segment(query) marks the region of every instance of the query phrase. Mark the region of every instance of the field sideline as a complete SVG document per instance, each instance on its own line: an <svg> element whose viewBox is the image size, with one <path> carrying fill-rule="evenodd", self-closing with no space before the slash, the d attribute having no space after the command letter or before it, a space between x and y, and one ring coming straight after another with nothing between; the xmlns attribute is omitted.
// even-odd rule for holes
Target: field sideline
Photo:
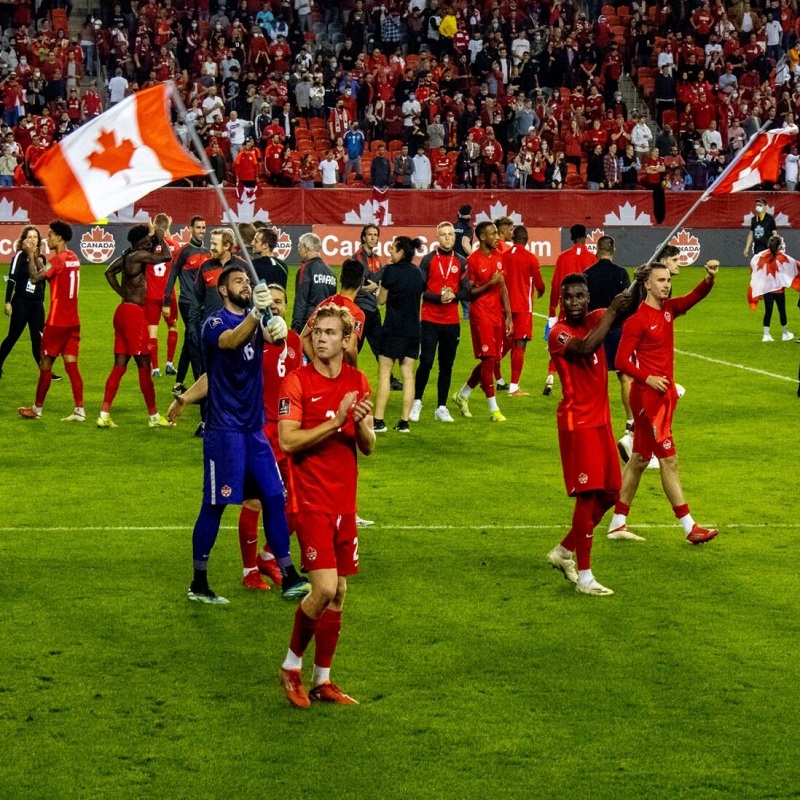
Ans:
<svg viewBox="0 0 800 800"><path fill-rule="evenodd" d="M408 436L380 435L375 455L361 461L360 514L377 522L361 536L362 571L351 582L332 678L362 702L359 707L291 709L281 695L276 674L288 644L293 610L276 593L253 595L242 590L235 510L229 510L210 562L210 585L232 600L229 609L198 607L184 599L191 573L191 529L199 506L201 469L194 408L176 430L150 430L133 367L124 379L113 410L117 431L93 427L111 362L113 295L97 266L83 269L81 370L86 384L86 425L59 422L73 408L68 380L52 385L42 421L19 420L16 407L31 404L37 375L25 338L16 345L0 381L0 439L3 445L0 587L0 740L0 798L157 798L226 799L261 794L291 798L507 798L624 800L797 798L800 781L797 567L800 550L795 486L798 344L761 344L761 318L746 306L747 269L723 269L711 296L676 324L676 378L688 390L678 407L675 432L686 494L697 522L720 527L720 537L704 547L687 547L653 471L647 471L628 523L647 543L611 542L597 528L594 574L617 593L611 598L580 597L545 562L545 553L567 530L573 503L564 495L555 424L556 397L541 397L547 358L538 317L522 380L531 398L498 398L507 423L491 424L480 391L470 401L474 419L434 423L435 373L429 384L421 420ZM466 325L454 373L454 391L474 365ZM702 269L684 267L675 291L684 294L702 278ZM800 316L793 291L788 298L790 329L800 336ZM159 406L166 411L172 381L157 380ZM393 393L385 420L391 427L399 414L399 393ZM621 429L616 378L611 378L612 414ZM375 364L364 354L361 365L375 385Z"/></svg>

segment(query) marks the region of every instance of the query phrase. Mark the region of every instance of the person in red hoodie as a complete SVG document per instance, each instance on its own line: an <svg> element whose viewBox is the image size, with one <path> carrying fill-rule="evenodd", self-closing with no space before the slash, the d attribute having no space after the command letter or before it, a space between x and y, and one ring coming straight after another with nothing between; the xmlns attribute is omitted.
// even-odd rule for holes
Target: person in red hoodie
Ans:
<svg viewBox="0 0 800 800"><path fill-rule="evenodd" d="M254 147L254 141L252 137L248 137L245 141L243 149L238 154L233 166L235 176L238 184L247 188L255 188L260 170L260 154L257 148Z"/></svg>

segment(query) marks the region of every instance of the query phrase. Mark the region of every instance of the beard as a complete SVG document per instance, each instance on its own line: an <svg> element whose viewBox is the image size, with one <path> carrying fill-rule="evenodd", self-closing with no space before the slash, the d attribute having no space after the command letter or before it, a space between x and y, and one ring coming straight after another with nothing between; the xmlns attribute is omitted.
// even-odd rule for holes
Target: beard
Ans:
<svg viewBox="0 0 800 800"><path fill-rule="evenodd" d="M233 304L239 308L246 310L250 308L252 304L249 297L245 297L240 294L229 293L228 300Z"/></svg>

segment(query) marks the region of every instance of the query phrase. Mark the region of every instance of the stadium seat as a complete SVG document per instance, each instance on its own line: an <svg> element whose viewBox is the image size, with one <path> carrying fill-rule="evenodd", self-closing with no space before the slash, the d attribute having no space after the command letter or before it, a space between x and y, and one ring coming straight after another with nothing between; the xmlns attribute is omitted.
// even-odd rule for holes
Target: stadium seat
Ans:
<svg viewBox="0 0 800 800"><path fill-rule="evenodd" d="M616 9L616 15L621 19L626 21L630 18L631 14L630 7L622 5Z"/></svg>
<svg viewBox="0 0 800 800"><path fill-rule="evenodd" d="M575 173L567 174L565 185L568 188L576 189L585 188L584 182L581 176Z"/></svg>
<svg viewBox="0 0 800 800"><path fill-rule="evenodd" d="M610 15L616 15L616 8L611 5L603 5L601 9L601 13L607 17Z"/></svg>
<svg viewBox="0 0 800 800"><path fill-rule="evenodd" d="M399 140L393 140L389 142L389 147L388 147L390 154L395 154L399 152L403 146L403 142Z"/></svg>
<svg viewBox="0 0 800 800"><path fill-rule="evenodd" d="M372 153L376 153L379 146L386 146L385 140L376 139L371 142L370 149Z"/></svg>

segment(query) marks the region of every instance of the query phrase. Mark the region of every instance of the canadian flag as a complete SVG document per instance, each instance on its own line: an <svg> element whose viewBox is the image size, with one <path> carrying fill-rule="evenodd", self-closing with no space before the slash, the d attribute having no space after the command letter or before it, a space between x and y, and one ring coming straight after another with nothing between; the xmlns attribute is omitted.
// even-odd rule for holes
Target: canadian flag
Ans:
<svg viewBox="0 0 800 800"><path fill-rule="evenodd" d="M709 194L716 195L739 192L756 186L765 181L776 181L780 171L780 156L783 149L790 144L798 133L797 125L784 128L761 132L754 137L728 172L723 174L713 185Z"/></svg>
<svg viewBox="0 0 800 800"><path fill-rule="evenodd" d="M751 261L751 278L748 290L748 301L751 308L755 309L761 296L790 287L796 290L800 290L800 267L795 259L780 250L774 256L769 249L754 255Z"/></svg>
<svg viewBox="0 0 800 800"><path fill-rule="evenodd" d="M150 192L180 178L204 174L206 169L181 147L172 130L168 110L169 85L165 84L136 93L90 121L49 149L36 165L35 173L46 189L52 207L60 217L77 222L90 223L133 203Z"/></svg>

